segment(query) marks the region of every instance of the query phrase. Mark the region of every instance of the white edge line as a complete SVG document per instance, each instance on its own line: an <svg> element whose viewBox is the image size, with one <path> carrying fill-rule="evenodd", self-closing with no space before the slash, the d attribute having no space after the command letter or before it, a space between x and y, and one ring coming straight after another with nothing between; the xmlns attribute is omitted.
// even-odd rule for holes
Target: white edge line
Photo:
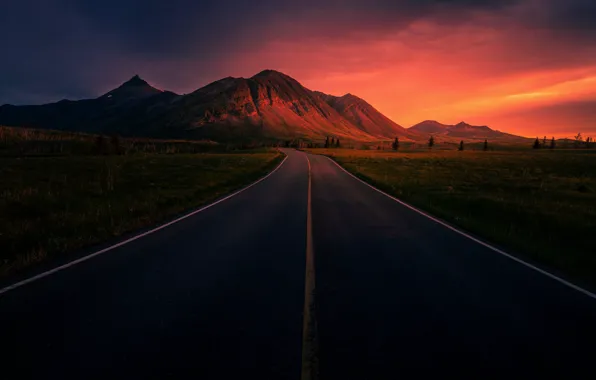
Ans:
<svg viewBox="0 0 596 380"><path fill-rule="evenodd" d="M354 175L341 166L334 160L327 156L324 156L349 175L367 186L406 207L445 227L489 249L540 273L589 297L596 299L596 294L595 294L572 283L522 260L495 247L472 236L452 226L447 223L432 216L394 197L375 187Z"/></svg>
<svg viewBox="0 0 596 380"><path fill-rule="evenodd" d="M263 181L277 171L284 163L288 157L287 154L280 164L272 171L265 176L243 188L214 202L189 213L167 223L154 228L150 230L108 247L75 260L34 276L16 283L0 289L0 295L55 273L95 257L136 240L158 231L208 209L216 205L237 195Z"/></svg>

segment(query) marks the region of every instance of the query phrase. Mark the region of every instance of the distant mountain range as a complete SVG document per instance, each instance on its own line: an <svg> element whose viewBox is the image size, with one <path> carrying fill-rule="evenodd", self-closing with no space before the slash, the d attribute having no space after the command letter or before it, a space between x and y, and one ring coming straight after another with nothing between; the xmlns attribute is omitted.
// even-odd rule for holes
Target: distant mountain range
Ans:
<svg viewBox="0 0 596 380"><path fill-rule="evenodd" d="M452 125L443 124L433 120L427 120L410 127L408 130L423 134L429 135L427 134L451 137L457 139L496 139L500 140L505 139L526 139L526 138L514 135L491 129L487 126L475 126L462 122Z"/></svg>
<svg viewBox="0 0 596 380"><path fill-rule="evenodd" d="M275 139L302 138L311 139L321 139L328 136L349 140L370 141L399 137L404 140L422 140L433 134L474 139L513 136L484 127L476 127L461 123L455 126L444 125L437 122L426 121L407 129L389 119L364 100L351 94L338 97L307 89L294 79L282 73L272 70L265 70L248 79L228 77L209 84L189 94L181 95L156 89L139 77L135 76L117 88L97 98L76 101L64 100L46 105L24 106L4 105L0 107L0 124L5 125L110 134L115 133L127 136L138 136L180 138L206 138L216 140L233 140L266 138Z"/></svg>

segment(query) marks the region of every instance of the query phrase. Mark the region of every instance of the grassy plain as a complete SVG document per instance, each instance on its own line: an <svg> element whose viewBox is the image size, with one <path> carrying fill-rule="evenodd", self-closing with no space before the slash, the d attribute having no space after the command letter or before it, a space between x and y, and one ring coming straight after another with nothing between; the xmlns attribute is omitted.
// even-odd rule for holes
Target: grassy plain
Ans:
<svg viewBox="0 0 596 380"><path fill-rule="evenodd" d="M228 147L210 141L164 140L141 138L121 138L117 136L103 136L83 133L13 127L0 126L0 157L11 157L34 156L38 157L84 155L111 155L116 154L123 155L143 153L175 154L180 153L200 153L225 151Z"/></svg>
<svg viewBox="0 0 596 380"><path fill-rule="evenodd" d="M587 283L596 284L596 150L577 150L475 151L418 151L404 152L382 151L363 151L344 149L313 149L313 153L329 155L349 171L381 189L419 208L522 256Z"/></svg>
<svg viewBox="0 0 596 380"><path fill-rule="evenodd" d="M254 181L275 167L282 159L281 154L273 150L247 151L224 153L172 154L172 147L178 146L184 149L195 149L193 143L158 141L147 144L161 146L166 154L146 153L146 146L132 154L92 154L89 146L97 137L82 138L83 155L74 155L72 145L66 154L37 156L38 148L46 150L48 141L45 134L41 140L29 137L19 143L18 147L39 147L27 152L33 155L0 155L0 275L5 275L52 257L62 255L85 246L94 244L130 231L155 224L183 211L197 207ZM69 140L62 135L50 140L54 146L69 146L69 141L80 141L78 135ZM4 143L5 151L15 152L14 143Z"/></svg>

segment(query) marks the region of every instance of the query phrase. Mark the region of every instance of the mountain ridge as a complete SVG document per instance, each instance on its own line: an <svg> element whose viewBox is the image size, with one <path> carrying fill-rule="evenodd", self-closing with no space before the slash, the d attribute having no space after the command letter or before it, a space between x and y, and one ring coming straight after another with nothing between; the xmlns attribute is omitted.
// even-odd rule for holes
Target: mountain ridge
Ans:
<svg viewBox="0 0 596 380"><path fill-rule="evenodd" d="M359 121L339 108L335 109L314 92L308 89L291 77L278 71L266 69L249 78L226 77L208 84L188 94L179 95L153 87L137 74L116 88L96 98L73 101L68 100L36 106L3 106L0 110L0 123L21 126L90 132L115 133L126 135L226 139L243 138L294 138L321 139L327 136L353 140L372 140L406 134L405 129L390 120L360 99L367 107L367 116L374 118L375 124L367 119L365 123Z"/></svg>
<svg viewBox="0 0 596 380"><path fill-rule="evenodd" d="M155 88L137 74L112 90L96 98L71 101L67 100L40 105L22 106L4 105L0 107L0 124L17 126L146 137L183 138L208 138L221 141L240 139L284 139L299 138L319 140L328 136L355 141L373 141L396 138L414 141L428 138L424 130L420 131L413 127L405 128L388 118L363 99L350 93L338 97L309 89L293 78L276 70L265 69L249 78L226 77L210 83L188 94L181 95ZM469 125L449 126L453 129L467 129Z"/></svg>
<svg viewBox="0 0 596 380"><path fill-rule="evenodd" d="M435 120L426 120L407 128L409 130L421 133L459 138L474 139L527 139L524 137L515 135L495 130L485 125L479 126L472 125L462 121L456 124L443 124Z"/></svg>

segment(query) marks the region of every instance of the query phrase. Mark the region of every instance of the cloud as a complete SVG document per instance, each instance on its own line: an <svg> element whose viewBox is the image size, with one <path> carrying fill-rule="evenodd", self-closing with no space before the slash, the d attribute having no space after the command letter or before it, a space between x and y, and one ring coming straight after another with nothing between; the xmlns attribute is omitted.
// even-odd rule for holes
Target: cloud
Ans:
<svg viewBox="0 0 596 380"><path fill-rule="evenodd" d="M523 134L528 137L541 136L554 136L558 138L567 137L572 137L580 132L585 136L594 136L596 139L596 98L583 100L565 101L550 104L536 105L523 109L510 110L499 114L484 117L483 119L502 129L506 130L512 125L523 126Z"/></svg>
<svg viewBox="0 0 596 380"><path fill-rule="evenodd" d="M506 106L516 108L532 94L552 92L548 88L596 75L596 3L590 0L401 0L352 0L258 1L228 0L210 1L105 0L101 2L77 0L23 0L5 5L0 16L0 34L8 37L2 47L4 59L0 61L0 103L37 103L69 98L92 97L105 92L137 73L159 87L185 93L225 76L249 76L265 68L279 69L296 78L309 87L340 95L349 91L359 95L401 124L415 123L418 118L443 118L455 122L477 112L465 104L489 104L492 99L510 99ZM561 102L569 101L578 94L585 97L594 86L589 82L575 88L556 89L562 95ZM501 110L485 107L487 117Z"/></svg>

